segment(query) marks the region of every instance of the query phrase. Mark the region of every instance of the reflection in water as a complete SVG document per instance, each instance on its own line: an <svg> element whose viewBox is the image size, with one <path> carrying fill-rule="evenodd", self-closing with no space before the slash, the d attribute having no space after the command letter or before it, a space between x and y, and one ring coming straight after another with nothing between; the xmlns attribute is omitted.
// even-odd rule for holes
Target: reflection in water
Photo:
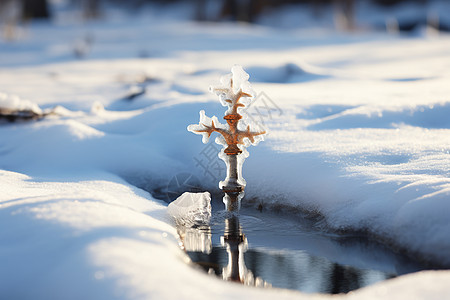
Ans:
<svg viewBox="0 0 450 300"><path fill-rule="evenodd" d="M221 236L221 245L226 249L228 256L228 263L222 272L222 277L224 280L244 283L250 281L249 277L254 278L246 268L244 260L244 253L247 249L248 244L246 238L242 232L238 215L240 201L243 195L242 191L241 193L226 193L224 197L224 202L226 206L226 210L230 213L225 220L225 227L223 236Z"/></svg>
<svg viewBox="0 0 450 300"><path fill-rule="evenodd" d="M247 270L245 266L244 259L244 253L247 249L247 242L246 238L242 232L240 226L238 217L236 215L232 215L225 220L225 229L224 234L221 238L221 243L225 248L227 252L228 256L228 262L227 267L223 269L222 275L223 279L228 281L243 282L245 281Z"/></svg>
<svg viewBox="0 0 450 300"><path fill-rule="evenodd" d="M259 277L255 278L253 274L246 266L244 259L245 258L244 253L247 251L248 247L247 239L243 233L239 221L239 216L232 212L225 220L225 227L224 234L221 238L221 244L226 250L228 258L227 266L222 271L222 278L227 281L239 282L246 285L265 286L269 286L271 285Z"/></svg>
<svg viewBox="0 0 450 300"><path fill-rule="evenodd" d="M212 229L208 226L202 226L194 228L177 227L185 249L192 261L199 265L208 273L217 275L224 280L257 286L272 286L300 290L304 292L335 293L345 293L376 282L394 277L398 274L398 263L402 261L393 254L387 254L373 247L368 247L361 250L361 245L355 242L337 241L332 237L317 237L303 229L301 236L298 232L291 234L291 228L283 232L276 229L272 231L270 226L263 227L265 223L270 223L270 218L263 221L256 218L239 215L240 201L244 193L228 193L223 199L227 210L219 221L210 226L220 227ZM269 248L263 247L248 249L248 243L244 228L255 239L268 241ZM351 258L348 264L340 264L326 258L327 251L333 252L340 257ZM313 253L319 252L321 256L313 256L298 248L298 244L310 249L316 249ZM354 267L349 265L361 266L360 262L368 258L372 259L368 267ZM271 221L281 226L289 221L282 218ZM384 266L380 269L389 269L389 271L378 271L369 266L379 264ZM366 251L374 251L370 256L363 256ZM220 243L212 241L218 238L216 233L220 235ZM400 268L410 267L409 263L405 263ZM417 271L416 267L412 267L411 271Z"/></svg>
<svg viewBox="0 0 450 300"><path fill-rule="evenodd" d="M187 227L180 225L176 227L180 237L183 242L183 246L186 251L193 252L201 252L206 254L210 254L212 250L211 230L209 226L201 226L193 228L191 227Z"/></svg>
<svg viewBox="0 0 450 300"><path fill-rule="evenodd" d="M246 267L244 259L244 254L247 250L248 246L247 240L241 228L238 214L241 200L244 193L227 193L224 197L224 202L228 213L225 219L225 226L223 234L220 238L222 249L225 249L228 260L225 265L223 262L223 251L213 251L211 236L211 228L208 226L201 226L193 228L189 228L182 226L178 226L178 234L183 242L183 246L187 253L201 253L207 256L207 260L199 256L195 259L195 255L191 255L192 260L201 266L211 274L221 275L223 280L237 282L247 285L264 286L269 286L271 285L259 277L255 278L250 270Z"/></svg>

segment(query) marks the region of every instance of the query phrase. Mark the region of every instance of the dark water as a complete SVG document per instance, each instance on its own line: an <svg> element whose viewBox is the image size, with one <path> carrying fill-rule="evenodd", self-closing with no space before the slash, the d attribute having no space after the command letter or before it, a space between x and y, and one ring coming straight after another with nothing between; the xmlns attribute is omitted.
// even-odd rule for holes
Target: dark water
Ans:
<svg viewBox="0 0 450 300"><path fill-rule="evenodd" d="M213 214L210 226L199 226L195 228L177 227L186 251L192 260L203 270L225 280L238 282L249 285L268 286L298 290L309 293L345 293L377 282L424 269L420 264L402 255L393 252L382 245L360 236L328 234L315 228L313 221L265 211L261 212L253 208L241 208L239 212L226 212L223 203L216 199L213 203Z"/></svg>

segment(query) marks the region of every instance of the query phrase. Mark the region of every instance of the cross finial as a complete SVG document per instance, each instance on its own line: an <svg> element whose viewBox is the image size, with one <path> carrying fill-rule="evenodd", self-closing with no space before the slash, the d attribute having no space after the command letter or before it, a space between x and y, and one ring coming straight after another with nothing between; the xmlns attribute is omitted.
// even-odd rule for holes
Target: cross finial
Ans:
<svg viewBox="0 0 450 300"><path fill-rule="evenodd" d="M249 76L241 66L234 65L231 73L222 77L221 80L222 85L218 87L211 87L210 90L218 96L223 106L228 106L224 118L228 124L221 124L215 116L211 118L207 117L202 109L200 112L200 124L188 125L188 130L196 134L201 134L203 143L207 143L212 133L216 132L220 134L215 142L224 146L219 156L226 162L228 169L227 178L218 185L225 191L234 191L238 192L243 190L245 186L245 181L242 177L241 172L243 160L249 155L245 148L251 144L256 146L267 132L263 129L258 128L254 129L255 125L251 124L247 124L247 116L244 109L251 103L254 93L248 80Z"/></svg>

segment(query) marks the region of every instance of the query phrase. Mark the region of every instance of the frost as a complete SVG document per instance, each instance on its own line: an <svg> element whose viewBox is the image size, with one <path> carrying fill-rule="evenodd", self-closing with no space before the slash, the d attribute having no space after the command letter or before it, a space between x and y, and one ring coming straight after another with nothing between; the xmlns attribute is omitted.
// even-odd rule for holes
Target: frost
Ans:
<svg viewBox="0 0 450 300"><path fill-rule="evenodd" d="M168 212L171 217L175 220L177 224L187 226L202 225L209 224L211 217L211 197L209 192L199 193L195 193L185 192L179 197L168 205Z"/></svg>
<svg viewBox="0 0 450 300"><path fill-rule="evenodd" d="M236 65L231 68L231 73L226 75L221 78L222 85L217 87L210 87L210 91L217 95L222 105L228 107L224 117L228 124L220 124L216 116L208 118L203 110L200 111L200 120L199 124L193 124L188 126L188 131L202 135L202 142L207 143L212 133L216 132L221 135L214 141L224 147L218 156L227 164L227 176L225 180L220 182L219 187L226 192L241 192L247 184L242 176L242 165L245 159L249 155L246 148L251 145L256 145L263 140L266 132L261 126L252 125L247 122L248 117L244 110L251 104L251 102L254 97L254 92L248 80L249 76L241 66Z"/></svg>

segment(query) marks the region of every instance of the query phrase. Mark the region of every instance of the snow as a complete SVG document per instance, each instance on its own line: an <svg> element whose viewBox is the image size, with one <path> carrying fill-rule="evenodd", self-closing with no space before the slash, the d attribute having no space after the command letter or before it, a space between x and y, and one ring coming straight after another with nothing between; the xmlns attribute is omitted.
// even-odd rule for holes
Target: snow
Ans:
<svg viewBox="0 0 450 300"><path fill-rule="evenodd" d="M262 296L266 291L254 291L223 283L196 270L186 263L188 259L178 246L175 229L166 220L165 207L137 188L133 188L113 176L104 175L105 180L94 180L63 182L44 182L15 172L1 171L0 188L7 193L2 195L1 208L1 236L2 245L0 249L2 266L0 274L0 294L6 299L45 299L49 296L60 299L148 299L153 298L164 299L189 298L196 293L198 299L209 299L213 297L238 297L247 295ZM283 291L279 296L286 298L295 293Z"/></svg>
<svg viewBox="0 0 450 300"><path fill-rule="evenodd" d="M264 143L253 149L243 168L247 184L242 205L282 206L287 213L294 208L323 216L326 230L362 231L396 249L403 250L429 261L450 265L450 221L450 125L448 117L450 104L450 40L449 35L429 36L423 31L408 37L369 32L345 34L322 28L280 30L259 25L194 23L184 19L174 21L155 14L153 19L138 18L86 23L31 24L24 39L9 43L0 40L0 107L5 108L43 110L55 108L56 113L39 121L2 124L0 128L0 263L0 296L10 299L114 299L154 299L218 298L299 299L328 298L324 295L308 295L276 289L253 289L220 281L198 271L186 262L188 258L179 248L176 229L167 214L167 205L135 186L164 191L175 174L187 172L198 177L207 191L217 192L217 184L194 160L205 148L196 137L186 131L186 125L196 123L200 109L216 115L223 115L223 108L207 88L236 64L243 66L257 95L247 112L270 129ZM449 271L427 271L404 276L338 297L361 299L449 299ZM83 60L76 60L71 46L87 34L95 36L90 49ZM146 92L130 101L124 98L136 84ZM148 58L137 57L147 52Z"/></svg>
<svg viewBox="0 0 450 300"><path fill-rule="evenodd" d="M29 101L20 99L17 95L9 95L1 93L0 94L0 109L2 112L21 111L26 111L26 110L39 114L43 113L42 112L38 105Z"/></svg>

